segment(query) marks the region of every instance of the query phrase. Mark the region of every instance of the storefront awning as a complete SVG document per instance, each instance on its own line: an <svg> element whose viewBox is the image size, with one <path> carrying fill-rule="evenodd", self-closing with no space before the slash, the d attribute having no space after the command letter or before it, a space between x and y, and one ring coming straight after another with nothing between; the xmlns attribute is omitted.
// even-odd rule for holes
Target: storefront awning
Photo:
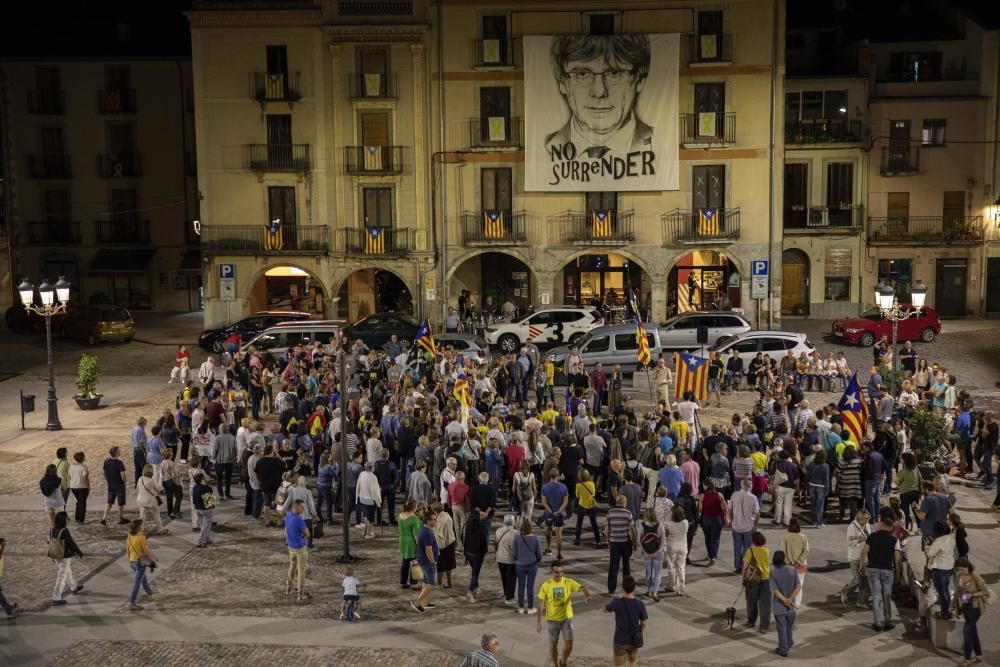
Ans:
<svg viewBox="0 0 1000 667"><path fill-rule="evenodd" d="M151 257L155 253L155 249L113 249L101 248L95 257L88 271L88 275L117 275L142 274L146 272Z"/></svg>
<svg viewBox="0 0 1000 667"><path fill-rule="evenodd" d="M178 272L196 272L200 273L202 270L201 265L202 259L200 250L194 249L187 249L177 270Z"/></svg>

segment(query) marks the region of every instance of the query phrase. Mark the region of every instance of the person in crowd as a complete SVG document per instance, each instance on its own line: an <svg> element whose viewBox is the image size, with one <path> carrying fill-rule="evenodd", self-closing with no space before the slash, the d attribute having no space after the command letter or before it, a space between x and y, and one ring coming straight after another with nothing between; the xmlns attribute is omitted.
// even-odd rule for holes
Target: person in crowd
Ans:
<svg viewBox="0 0 1000 667"><path fill-rule="evenodd" d="M128 611L139 611L143 609L137 602L140 589L144 591L151 601L156 601L156 596L148 581L147 571L155 569L157 560L149 545L149 543L144 531L144 522L141 518L132 521L129 525L128 534L125 545L127 558L134 573L133 583L128 600Z"/></svg>
<svg viewBox="0 0 1000 667"><path fill-rule="evenodd" d="M796 614L801 602L801 583L799 575L794 566L787 564L786 555L781 549L774 553L768 579L770 592L772 597L772 608L779 641L776 651L781 657L787 657L793 644L793 628Z"/></svg>
<svg viewBox="0 0 1000 667"><path fill-rule="evenodd" d="M83 590L83 585L78 583L72 571L72 558L83 557L83 554L73 538L68 528L68 514L64 511L59 511L55 515L53 524L49 532L49 546L48 555L55 563L57 567L56 579L52 597L52 604L58 606L67 604L64 596L67 590L74 596Z"/></svg>

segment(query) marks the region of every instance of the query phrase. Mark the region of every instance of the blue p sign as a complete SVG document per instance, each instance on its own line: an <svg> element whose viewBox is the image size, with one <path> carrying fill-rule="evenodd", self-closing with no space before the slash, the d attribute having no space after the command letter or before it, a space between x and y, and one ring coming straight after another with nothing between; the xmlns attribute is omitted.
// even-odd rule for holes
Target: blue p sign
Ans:
<svg viewBox="0 0 1000 667"><path fill-rule="evenodd" d="M235 279L235 264L220 264L219 266L220 278L225 279Z"/></svg>
<svg viewBox="0 0 1000 667"><path fill-rule="evenodd" d="M768 276L768 260L753 260L752 263L752 276Z"/></svg>

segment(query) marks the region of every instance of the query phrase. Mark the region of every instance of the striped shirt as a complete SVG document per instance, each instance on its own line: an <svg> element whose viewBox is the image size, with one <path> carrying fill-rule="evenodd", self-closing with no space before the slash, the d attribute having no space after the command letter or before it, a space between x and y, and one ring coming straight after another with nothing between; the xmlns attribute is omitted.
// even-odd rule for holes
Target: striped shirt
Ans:
<svg viewBox="0 0 1000 667"><path fill-rule="evenodd" d="M347 449L348 455L352 457L353 455L358 449L360 445L360 440L356 434L352 433L348 433L344 439Z"/></svg>
<svg viewBox="0 0 1000 667"><path fill-rule="evenodd" d="M461 667L500 667L500 664L494 653L483 649L476 649L469 653L461 665Z"/></svg>
<svg viewBox="0 0 1000 667"><path fill-rule="evenodd" d="M620 543L627 542L630 536L629 529L633 521L633 516L631 512L624 508L615 507L610 509L607 514L607 524L609 532L609 541Z"/></svg>

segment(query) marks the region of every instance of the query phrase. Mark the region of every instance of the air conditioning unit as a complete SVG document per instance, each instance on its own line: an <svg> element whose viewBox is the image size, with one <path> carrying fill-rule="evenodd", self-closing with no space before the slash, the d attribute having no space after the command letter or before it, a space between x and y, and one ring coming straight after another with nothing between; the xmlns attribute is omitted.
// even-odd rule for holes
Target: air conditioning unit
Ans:
<svg viewBox="0 0 1000 667"><path fill-rule="evenodd" d="M829 225L829 219L826 214L826 210L822 208L814 208L809 210L809 214L807 220L807 227L825 227Z"/></svg>

